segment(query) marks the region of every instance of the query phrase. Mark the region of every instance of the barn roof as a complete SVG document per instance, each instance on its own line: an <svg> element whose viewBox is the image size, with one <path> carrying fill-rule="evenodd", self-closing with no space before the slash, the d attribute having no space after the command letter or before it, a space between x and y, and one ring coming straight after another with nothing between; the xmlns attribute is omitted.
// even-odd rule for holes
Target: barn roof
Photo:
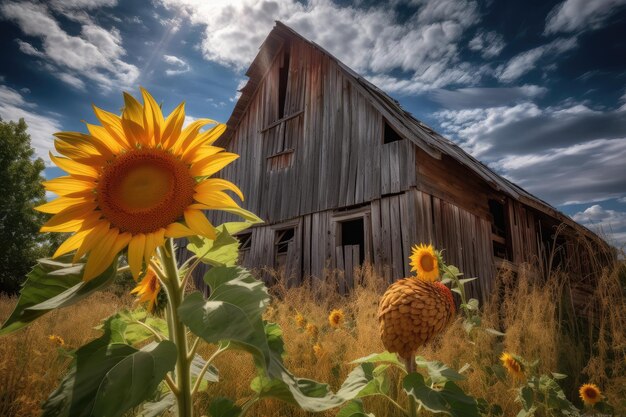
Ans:
<svg viewBox="0 0 626 417"><path fill-rule="evenodd" d="M382 113L390 124L404 136L433 157L440 159L442 155L446 155L468 168L490 185L494 189L506 195L573 227L591 237L598 238L595 234L562 213L552 206L496 173L487 166L463 150L454 142L444 137L403 109L398 102L354 71L319 45L305 38L278 20L275 26L264 41L246 73L249 79L245 86L240 90L240 96L227 123L227 131L221 139L221 144L227 144L230 140L262 81L270 68L274 59L286 42L294 39L307 43L333 60L351 79L369 101L373 105Z"/></svg>

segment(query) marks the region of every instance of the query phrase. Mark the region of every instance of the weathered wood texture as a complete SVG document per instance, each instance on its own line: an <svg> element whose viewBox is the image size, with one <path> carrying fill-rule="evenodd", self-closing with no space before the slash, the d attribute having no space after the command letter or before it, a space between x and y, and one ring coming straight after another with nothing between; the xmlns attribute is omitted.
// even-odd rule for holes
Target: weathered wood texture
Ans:
<svg viewBox="0 0 626 417"><path fill-rule="evenodd" d="M245 207L272 224L299 216L335 208L355 205L376 199L382 195L406 190L416 182L414 145L407 140L384 144L382 137L383 118L332 59L302 42L295 41L285 45L273 62L266 76L260 84L228 146L230 152L240 153L241 157L222 172L222 176L238 184L246 196ZM285 51L289 51L290 65L284 117L278 121L278 92L279 72ZM294 150L292 156L279 158L273 156Z"/></svg>

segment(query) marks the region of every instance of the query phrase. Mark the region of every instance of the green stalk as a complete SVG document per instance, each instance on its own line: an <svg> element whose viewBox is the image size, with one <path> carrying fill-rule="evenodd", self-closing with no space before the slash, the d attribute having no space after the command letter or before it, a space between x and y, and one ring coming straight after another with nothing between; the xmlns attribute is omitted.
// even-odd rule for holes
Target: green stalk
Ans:
<svg viewBox="0 0 626 417"><path fill-rule="evenodd" d="M416 401L412 395L408 395L408 412L409 417L417 417ZM415 359L415 355L411 354L410 358L405 359L405 366L408 375L416 371Z"/></svg>
<svg viewBox="0 0 626 417"><path fill-rule="evenodd" d="M167 311L170 328L170 333L172 340L177 345L176 384L179 390L176 394L178 407L178 417L193 417L192 390L190 372L190 361L187 355L188 347L186 333L184 325L178 316L178 309L183 300L184 294L184 289L180 287L180 279L176 262L172 239L167 239L164 246L160 248L160 259L166 276L165 285L169 303Z"/></svg>

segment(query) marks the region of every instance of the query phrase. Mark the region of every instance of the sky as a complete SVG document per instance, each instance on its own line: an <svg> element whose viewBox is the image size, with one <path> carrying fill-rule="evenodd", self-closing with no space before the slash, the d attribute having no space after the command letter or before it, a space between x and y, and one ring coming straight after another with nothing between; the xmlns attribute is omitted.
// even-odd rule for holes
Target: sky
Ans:
<svg viewBox="0 0 626 417"><path fill-rule="evenodd" d="M0 2L0 117L4 120L26 119L36 153L47 163L46 176L50 179L62 173L51 164L47 153L53 149L52 133L63 130L87 132L83 122L96 123L91 104L118 113L122 107L122 90L137 95L139 86L147 88L168 112L185 100L188 118L208 117L226 122L237 99L237 91L246 83L245 71L277 19L324 48L400 102L406 110L509 179L621 247L626 243L626 0L486 1L460 0L394 0L389 2L328 0L245 0L239 1L203 0L49 0L44 2L4 0Z"/></svg>

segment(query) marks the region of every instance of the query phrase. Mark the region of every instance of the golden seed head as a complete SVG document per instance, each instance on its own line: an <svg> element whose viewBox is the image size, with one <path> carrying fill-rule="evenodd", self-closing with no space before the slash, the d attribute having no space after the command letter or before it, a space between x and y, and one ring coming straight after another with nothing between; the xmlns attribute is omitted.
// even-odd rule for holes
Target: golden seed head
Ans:
<svg viewBox="0 0 626 417"><path fill-rule="evenodd" d="M427 343L444 329L453 318L455 311L453 300L449 289L439 282L431 282L406 278L393 283L382 296L379 306L378 315L380 327L380 335L385 348L390 352L398 353L400 357L407 359L416 352L419 347Z"/></svg>

